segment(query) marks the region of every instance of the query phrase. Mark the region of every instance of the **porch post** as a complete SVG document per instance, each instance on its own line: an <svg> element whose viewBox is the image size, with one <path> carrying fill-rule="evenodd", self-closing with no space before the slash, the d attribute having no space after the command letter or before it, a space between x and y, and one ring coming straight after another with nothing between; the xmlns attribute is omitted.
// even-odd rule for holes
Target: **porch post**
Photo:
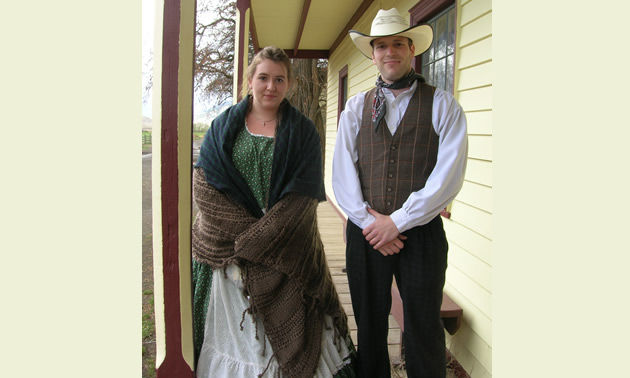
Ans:
<svg viewBox="0 0 630 378"><path fill-rule="evenodd" d="M241 98L241 90L243 85L246 85L245 80L245 76L248 64L248 51L251 9L251 0L237 0L236 6L237 6L236 26L235 37L234 74L233 97L233 103L236 104Z"/></svg>
<svg viewBox="0 0 630 378"><path fill-rule="evenodd" d="M153 113L154 127L158 129L153 133L152 164L154 291L156 338L156 374L158 378L185 377L194 377L194 359L192 335L191 264L191 207L193 64L194 52L195 0L156 0L156 10L153 85L154 94Z"/></svg>

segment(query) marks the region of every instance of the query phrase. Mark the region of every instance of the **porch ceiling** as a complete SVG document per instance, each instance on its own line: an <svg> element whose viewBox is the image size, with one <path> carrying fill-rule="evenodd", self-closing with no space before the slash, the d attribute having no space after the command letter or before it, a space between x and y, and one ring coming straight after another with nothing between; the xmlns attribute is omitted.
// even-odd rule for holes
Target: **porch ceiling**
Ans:
<svg viewBox="0 0 630 378"><path fill-rule="evenodd" d="M265 46L274 45L287 51L290 57L301 58L327 58L347 35L347 32L366 10L374 0L251 0L251 28L255 51Z"/></svg>

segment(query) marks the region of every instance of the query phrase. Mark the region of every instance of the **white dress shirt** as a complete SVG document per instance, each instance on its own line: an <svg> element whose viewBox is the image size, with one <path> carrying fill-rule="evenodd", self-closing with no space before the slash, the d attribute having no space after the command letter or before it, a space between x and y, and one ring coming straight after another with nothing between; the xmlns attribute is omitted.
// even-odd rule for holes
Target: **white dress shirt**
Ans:
<svg viewBox="0 0 630 378"><path fill-rule="evenodd" d="M400 209L395 210L390 216L401 233L414 227L428 223L444 209L455 197L463 185L467 159L468 146L465 115L461 107L449 93L437 88L435 92L432 111L432 125L439 138L437 162L424 187L417 191L411 193ZM359 180L357 164L358 160L357 137L361 124L365 92L361 92L348 100L345 108L340 117L338 131L333 159L333 168L332 185L337 202L353 223L363 229L373 223L375 218L367 212L368 203L364 201ZM385 88L386 111L385 120L393 136L404 114L417 86L416 81L409 89L395 97L391 91Z"/></svg>

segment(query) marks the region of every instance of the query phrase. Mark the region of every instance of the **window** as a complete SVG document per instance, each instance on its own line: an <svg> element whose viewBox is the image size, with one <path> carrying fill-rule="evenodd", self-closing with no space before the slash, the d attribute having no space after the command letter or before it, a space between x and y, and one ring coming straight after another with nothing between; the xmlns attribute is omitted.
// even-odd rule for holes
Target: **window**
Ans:
<svg viewBox="0 0 630 378"><path fill-rule="evenodd" d="M338 100L338 104L337 125L339 122L339 118L341 113L344 109L348 96L348 67L346 64L339 72L339 79Z"/></svg>
<svg viewBox="0 0 630 378"><path fill-rule="evenodd" d="M411 17L411 25L428 24L432 26L434 33L434 39L432 45L426 52L415 58L414 67L415 71L421 73L426 79L428 84L441 88L450 93L453 93L454 70L455 37L456 11L455 2L451 0L426 0L420 2L415 6L409 10Z"/></svg>
<svg viewBox="0 0 630 378"><path fill-rule="evenodd" d="M429 84L441 88L450 93L453 93L453 76L454 62L455 40L455 8L453 5L428 22L433 27L434 33L434 41L429 50L421 55L421 72Z"/></svg>

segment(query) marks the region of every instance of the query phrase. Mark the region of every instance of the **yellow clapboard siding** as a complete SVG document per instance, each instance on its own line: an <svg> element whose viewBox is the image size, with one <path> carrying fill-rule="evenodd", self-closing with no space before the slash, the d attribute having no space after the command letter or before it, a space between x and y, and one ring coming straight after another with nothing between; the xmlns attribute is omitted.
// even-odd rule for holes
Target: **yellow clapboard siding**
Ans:
<svg viewBox="0 0 630 378"><path fill-rule="evenodd" d="M336 130L337 120L337 103L333 104L335 105L328 105L330 110L326 112L326 130L329 130L329 126Z"/></svg>
<svg viewBox="0 0 630 378"><path fill-rule="evenodd" d="M330 109L326 112L326 128L327 132L331 128L336 131L337 123L337 106L336 102L334 108Z"/></svg>
<svg viewBox="0 0 630 378"><path fill-rule="evenodd" d="M463 271L454 265L449 265L447 271L447 281L472 303L474 303L474 308L478 309L486 318L491 319L492 315L492 293L469 276L467 270Z"/></svg>
<svg viewBox="0 0 630 378"><path fill-rule="evenodd" d="M482 367L484 366L479 366L479 364L477 361L473 366L471 375L471 378L490 378L492 377L492 373L491 371L487 371Z"/></svg>
<svg viewBox="0 0 630 378"><path fill-rule="evenodd" d="M492 359L492 347L484 342L476 333L463 323L457 334L452 336L447 334L446 336L447 347L455 357L462 367L468 372L471 377L487 378L491 377Z"/></svg>
<svg viewBox="0 0 630 378"><path fill-rule="evenodd" d="M461 190L457 196L457 200L491 213L492 213L492 188L487 186L481 185L467 181L465 181Z"/></svg>
<svg viewBox="0 0 630 378"><path fill-rule="evenodd" d="M461 91L457 93L457 97L458 101L462 107L466 112L471 111L477 111L488 110L492 109L492 87L488 87L478 88L471 90Z"/></svg>
<svg viewBox="0 0 630 378"><path fill-rule="evenodd" d="M475 357L477 361L475 361L471 370L471 377L487 377L489 372L491 375L492 367L492 348L491 343L488 343L484 340L478 337L471 337L468 341L469 349ZM475 370L480 370L479 367L483 367L485 371L481 371L480 373L476 373Z"/></svg>
<svg viewBox="0 0 630 378"><path fill-rule="evenodd" d="M486 374L491 374L492 362L492 347L491 343L484 339L472 329L463 321L461 326L456 335L446 335L447 348L455 355L458 361L467 372L471 374L476 370L482 370Z"/></svg>
<svg viewBox="0 0 630 378"><path fill-rule="evenodd" d="M490 213L481 210L473 207L456 199L453 203L451 209L452 214L451 219L464 225L474 231L489 239L492 239L492 218Z"/></svg>
<svg viewBox="0 0 630 378"><path fill-rule="evenodd" d="M459 76L459 80L457 86L457 90L461 91L479 87L487 86L492 84L492 62L489 62L478 65L472 67L460 70Z"/></svg>
<svg viewBox="0 0 630 378"><path fill-rule="evenodd" d="M455 267L466 274L470 279L489 292L492 293L492 267L468 252L456 244L449 242L448 263L449 267Z"/></svg>
<svg viewBox="0 0 630 378"><path fill-rule="evenodd" d="M469 135L492 135L492 111L486 110L487 111L473 112L468 112L465 114L467 122L467 130Z"/></svg>
<svg viewBox="0 0 630 378"><path fill-rule="evenodd" d="M447 334L447 347L455 357L464 370L468 372L472 372L471 377L480 378L491 378L491 373L486 370L480 363L476 358L467 348L463 347L458 348L457 343L453 343L452 340L458 338L459 333L458 331L458 335L452 336ZM460 328L460 331L464 330L464 327Z"/></svg>
<svg viewBox="0 0 630 378"><path fill-rule="evenodd" d="M492 0L475 0L467 3L461 7L461 13L460 24L465 25L469 23L492 10Z"/></svg>
<svg viewBox="0 0 630 378"><path fill-rule="evenodd" d="M444 290L449 296L454 301L463 309L462 328L466 327L478 335L478 336L486 345L492 345L492 319L484 314L471 300L472 299L458 290L449 279L449 272L447 268L447 281L445 285Z"/></svg>
<svg viewBox="0 0 630 378"><path fill-rule="evenodd" d="M492 160L492 137L485 135L469 135L468 138L469 146L468 153L468 157L471 158L485 160Z"/></svg>
<svg viewBox="0 0 630 378"><path fill-rule="evenodd" d="M336 109L335 107L334 112L331 116L327 118L328 122L327 123L327 132L331 132L330 136L334 137L336 140L336 136L338 128L338 120L337 107Z"/></svg>
<svg viewBox="0 0 630 378"><path fill-rule="evenodd" d="M462 27L460 33L459 47L467 46L475 42L488 37L492 34L492 13L488 13L490 14L485 15L471 23Z"/></svg>
<svg viewBox="0 0 630 378"><path fill-rule="evenodd" d="M492 60L492 37L488 37L473 44L462 48L458 50L457 61L457 66L460 70L464 68L480 64L480 63Z"/></svg>
<svg viewBox="0 0 630 378"><path fill-rule="evenodd" d="M366 91L374 87L376 79L378 72L374 65L370 65L361 70L355 74L349 82L349 95L350 97L360 92Z"/></svg>
<svg viewBox="0 0 630 378"><path fill-rule="evenodd" d="M486 335L491 328L492 304L491 306L492 298L491 293L486 290L479 285L454 266L449 266L446 273L448 283L460 293L471 305L466 308L456 299L450 297L464 309L464 318L469 319L472 329L474 329L481 335ZM483 328L489 326L489 329Z"/></svg>
<svg viewBox="0 0 630 378"><path fill-rule="evenodd" d="M444 222L445 231L450 244L454 243L490 266L492 266L492 247L491 240L471 230L464 225L454 221L448 220Z"/></svg>
<svg viewBox="0 0 630 378"><path fill-rule="evenodd" d="M336 134L337 126L337 110L335 106L334 113L331 114L331 112L327 112L326 121L326 133L328 133L332 131Z"/></svg>
<svg viewBox="0 0 630 378"><path fill-rule="evenodd" d="M469 158L467 162L466 174L465 175L465 180L469 181L474 182L488 186L492 186L492 163L489 161L480 160Z"/></svg>
<svg viewBox="0 0 630 378"><path fill-rule="evenodd" d="M338 86L337 84L331 85L331 83L326 84L328 85L327 96L331 98L330 99L327 103L327 107L326 112L329 113L333 110L336 110L338 101ZM334 106L331 105L334 104Z"/></svg>

